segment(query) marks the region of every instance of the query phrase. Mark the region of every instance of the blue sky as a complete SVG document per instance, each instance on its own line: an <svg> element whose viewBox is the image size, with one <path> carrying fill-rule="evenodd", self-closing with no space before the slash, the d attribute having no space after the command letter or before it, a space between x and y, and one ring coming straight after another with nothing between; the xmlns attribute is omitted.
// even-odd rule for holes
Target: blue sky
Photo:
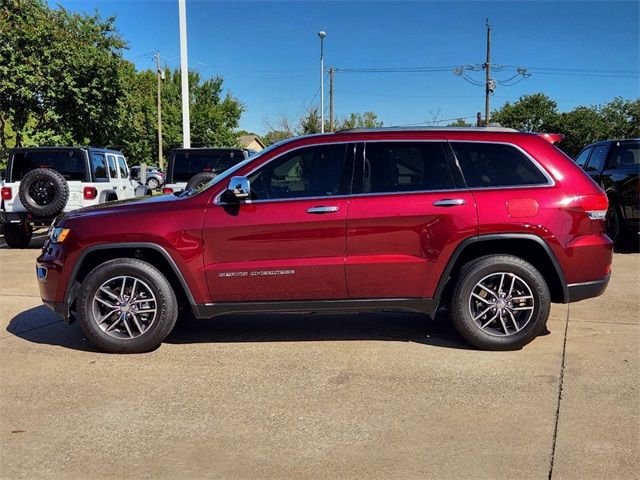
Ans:
<svg viewBox="0 0 640 480"><path fill-rule="evenodd" d="M325 30L325 65L340 68L397 67L451 67L485 62L485 17L492 23L492 64L528 67L532 76L512 86L498 86L491 105L497 107L526 93L543 92L558 102L559 110L569 110L578 105L604 104L618 95L628 99L640 97L640 2L572 2L558 1L466 2L334 1L314 2L236 1L232 2L187 0L189 65L206 76L223 75L226 88L247 106L239 127L262 134L283 115L296 121L310 105L319 105L319 30ZM484 109L484 90L447 71L423 73L337 73L335 77L335 103L337 116L373 110L386 125L401 125L471 116ZM125 57L135 62L139 69L153 68L152 53L159 50L164 65L179 66L178 0L154 1L61 0L49 2L52 6L59 4L71 10L117 16L116 26L130 45ZM491 75L503 81L513 75L513 67ZM482 81L484 72L469 72L468 77Z"/></svg>

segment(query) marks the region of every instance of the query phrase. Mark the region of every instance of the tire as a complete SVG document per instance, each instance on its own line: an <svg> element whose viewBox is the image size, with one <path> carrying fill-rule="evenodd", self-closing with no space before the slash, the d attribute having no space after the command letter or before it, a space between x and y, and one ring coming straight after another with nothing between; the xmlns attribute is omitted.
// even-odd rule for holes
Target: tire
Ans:
<svg viewBox="0 0 640 480"><path fill-rule="evenodd" d="M158 180L155 178L149 178L146 183L146 184L151 190L158 188L160 184Z"/></svg>
<svg viewBox="0 0 640 480"><path fill-rule="evenodd" d="M523 347L544 331L550 310L550 293L543 276L534 266L521 258L509 255L489 255L470 262L463 266L457 278L452 295L450 313L452 322L462 337L477 348L485 350L515 350ZM481 288L480 283L496 293L491 293ZM501 290L507 294L502 298L497 294ZM487 312L478 318L477 313ZM513 302L510 298L518 299Z"/></svg>
<svg viewBox="0 0 640 480"><path fill-rule="evenodd" d="M27 223L22 223L18 224L4 224L4 234L7 245L12 248L18 248L22 249L27 247L31 241L33 229L31 225Z"/></svg>
<svg viewBox="0 0 640 480"><path fill-rule="evenodd" d="M69 198L69 186L65 179L58 171L47 168L39 168L28 172L22 177L18 193L20 199L25 209L34 215L40 217L51 217L61 213L66 205Z"/></svg>
<svg viewBox="0 0 640 480"><path fill-rule="evenodd" d="M195 175L189 180L186 186L186 189L196 189L205 184L217 176L214 172L204 172Z"/></svg>
<svg viewBox="0 0 640 480"><path fill-rule="evenodd" d="M610 202L610 205L606 215L606 232L613 242L615 247L620 247L623 242L624 233L622 216L618 205L614 202Z"/></svg>
<svg viewBox="0 0 640 480"><path fill-rule="evenodd" d="M121 258L108 261L95 268L82 282L76 303L77 307L77 317L84 333L90 341L104 351L114 353L138 353L150 351L158 347L174 327L177 319L178 307L176 297L171 285L162 273L150 264L141 260L129 258ZM123 303L115 298L122 299L122 277L127 277L124 288L124 296L134 294L133 299L125 298ZM107 303L117 308L107 308ZM106 314L111 311L111 315Z"/></svg>

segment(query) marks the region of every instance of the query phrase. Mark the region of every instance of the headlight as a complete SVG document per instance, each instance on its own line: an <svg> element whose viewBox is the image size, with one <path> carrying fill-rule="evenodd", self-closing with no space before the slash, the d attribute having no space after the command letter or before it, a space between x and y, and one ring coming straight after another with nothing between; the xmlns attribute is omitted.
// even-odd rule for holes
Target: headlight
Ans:
<svg viewBox="0 0 640 480"><path fill-rule="evenodd" d="M70 229L66 228L58 227L54 227L56 228L51 228L49 234L49 238L50 242L55 244L58 243L63 243L66 238L70 232Z"/></svg>

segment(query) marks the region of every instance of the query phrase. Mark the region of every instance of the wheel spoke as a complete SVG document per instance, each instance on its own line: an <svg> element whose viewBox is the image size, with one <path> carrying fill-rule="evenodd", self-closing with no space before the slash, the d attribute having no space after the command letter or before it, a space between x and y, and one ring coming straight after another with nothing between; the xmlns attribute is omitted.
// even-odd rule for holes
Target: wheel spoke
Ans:
<svg viewBox="0 0 640 480"><path fill-rule="evenodd" d="M136 314L132 313L131 316L136 326L136 327L140 333L143 333L144 331L138 319Z"/></svg>
<svg viewBox="0 0 640 480"><path fill-rule="evenodd" d="M511 311L507 309L507 313L508 313L515 328L517 333L520 330L514 316Z"/></svg>
<svg viewBox="0 0 640 480"><path fill-rule="evenodd" d="M127 316L123 314L122 322L124 325L130 338L133 338L134 336L132 331L127 321L126 317Z"/></svg>
<svg viewBox="0 0 640 480"><path fill-rule="evenodd" d="M503 314L501 310L500 313L499 318L504 330L506 336L507 335L509 334L508 331L506 324L503 318Z"/></svg>
<svg viewBox="0 0 640 480"><path fill-rule="evenodd" d="M484 315L490 310L491 310L492 306L489 306L483 311L475 317L474 318L473 320L476 321Z"/></svg>
<svg viewBox="0 0 640 480"><path fill-rule="evenodd" d="M512 275L512 279L508 294L508 296L512 296L511 295L513 291L514 286L516 278L516 276L514 275Z"/></svg>
<svg viewBox="0 0 640 480"><path fill-rule="evenodd" d="M120 313L117 320L114 321L105 331L105 332L109 332L113 330L120 322L123 319L124 315L123 313Z"/></svg>
<svg viewBox="0 0 640 480"><path fill-rule="evenodd" d="M476 285L489 293L495 297L498 298L498 295L492 290L485 286L480 283L479 283Z"/></svg>
<svg viewBox="0 0 640 480"><path fill-rule="evenodd" d="M491 302L490 302L484 298L479 295L475 293L472 293L472 296L483 302L487 304L491 304Z"/></svg>
<svg viewBox="0 0 640 480"><path fill-rule="evenodd" d="M102 317L99 321L98 319L98 325L100 325L106 321L111 315L117 311L117 309L113 309Z"/></svg>
<svg viewBox="0 0 640 480"><path fill-rule="evenodd" d="M130 299L134 299L135 297L135 293L138 281L138 280L134 278L134 281L132 289L130 296Z"/></svg>
<svg viewBox="0 0 640 480"><path fill-rule="evenodd" d="M498 293L499 295L502 291L502 287L504 282L505 275L504 272L501 276L500 283L498 289Z"/></svg>
<svg viewBox="0 0 640 480"><path fill-rule="evenodd" d="M121 298L124 302L125 289L127 277L125 276L124 275L121 290Z"/></svg>
<svg viewBox="0 0 640 480"><path fill-rule="evenodd" d="M531 310L535 309L534 308L534 306L527 306L523 307L517 307L511 309L514 311Z"/></svg>
<svg viewBox="0 0 640 480"><path fill-rule="evenodd" d="M114 305L98 297L95 297L95 300L101 303L111 309L117 309L120 308L116 305Z"/></svg>
<svg viewBox="0 0 640 480"><path fill-rule="evenodd" d="M119 301L119 298L114 294L105 288L101 286L99 290L105 293L114 299L114 300Z"/></svg>
<svg viewBox="0 0 640 480"><path fill-rule="evenodd" d="M512 301L521 301L531 299L534 297L532 296L521 296L519 297L515 297L509 299Z"/></svg>
<svg viewBox="0 0 640 480"><path fill-rule="evenodd" d="M156 309L143 309L141 310L136 310L136 314L145 313L151 313L156 312Z"/></svg>
<svg viewBox="0 0 640 480"><path fill-rule="evenodd" d="M483 325L480 327L483 329L488 325L494 321L498 315L497 311L496 314Z"/></svg>

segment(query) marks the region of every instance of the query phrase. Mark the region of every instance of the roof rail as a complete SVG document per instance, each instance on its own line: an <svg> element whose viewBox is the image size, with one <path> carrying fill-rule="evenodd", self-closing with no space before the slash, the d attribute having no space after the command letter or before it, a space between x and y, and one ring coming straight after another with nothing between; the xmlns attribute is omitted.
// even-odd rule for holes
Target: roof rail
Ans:
<svg viewBox="0 0 640 480"><path fill-rule="evenodd" d="M413 126L405 127L399 126L368 128L353 128L340 130L335 133L354 133L377 132L400 131L466 131L483 132L481 131L490 132L519 132L519 130L498 126L488 125L490 126L476 127L457 127L435 126L418 126L420 127Z"/></svg>

